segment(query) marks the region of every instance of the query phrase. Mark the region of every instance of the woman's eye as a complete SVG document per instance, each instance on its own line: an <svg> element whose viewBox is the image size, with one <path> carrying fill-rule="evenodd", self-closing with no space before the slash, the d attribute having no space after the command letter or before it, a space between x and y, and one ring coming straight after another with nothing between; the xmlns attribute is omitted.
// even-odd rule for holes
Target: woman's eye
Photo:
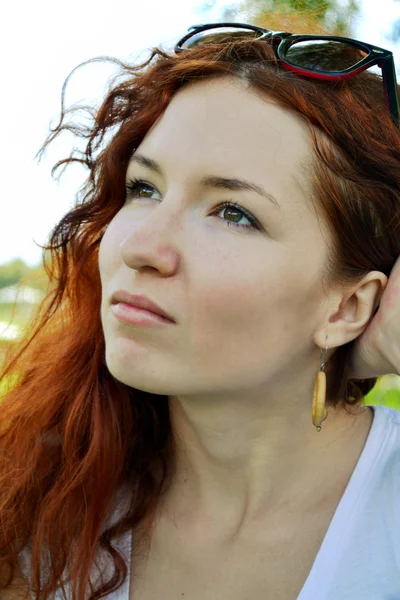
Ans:
<svg viewBox="0 0 400 600"><path fill-rule="evenodd" d="M226 202L221 205L219 205L218 210L219 213L224 212L229 220L221 219L229 226L244 229L253 229L260 230L261 226L258 222L256 218L250 213L238 204L230 202ZM247 220L250 224L239 223L243 218ZM237 220L230 220L229 214L231 214L234 213L234 218Z"/></svg>
<svg viewBox="0 0 400 600"><path fill-rule="evenodd" d="M126 183L125 187L126 189L127 196L132 197L142 197L146 198L150 195L139 195L139 190L142 188L147 188L151 190L155 190L155 188L149 184L141 180L137 179L129 179ZM144 192L147 194L150 192Z"/></svg>
<svg viewBox="0 0 400 600"><path fill-rule="evenodd" d="M223 212L225 213L225 218L218 217L226 224L231 227L250 230L251 229L261 230L262 227L254 216L238 204L231 202L225 202L217 207L213 214L217 214ZM136 179L129 179L126 183L126 190L127 196L131 198L135 197L144 198L149 198L156 189L151 185L142 180ZM248 223L240 223L243 219L247 219ZM143 190L144 195L141 194Z"/></svg>

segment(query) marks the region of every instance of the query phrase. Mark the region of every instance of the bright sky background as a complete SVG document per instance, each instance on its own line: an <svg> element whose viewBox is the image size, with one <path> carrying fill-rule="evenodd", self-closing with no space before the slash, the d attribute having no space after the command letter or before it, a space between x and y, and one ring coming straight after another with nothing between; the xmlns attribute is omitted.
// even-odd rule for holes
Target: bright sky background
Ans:
<svg viewBox="0 0 400 600"><path fill-rule="evenodd" d="M193 24L220 20L221 10L226 6L239 3L234 0L208 0L208 6L206 0L112 0L69 0L65 4L47 0L26 1L22 2L7 2L2 11L2 33L0 37L2 90L0 102L2 141L0 148L2 191L0 231L0 264L20 256L31 266L41 262L41 250L34 242L44 244L52 228L73 205L75 194L88 173L79 165L69 166L58 184L49 174L54 163L68 156L75 143L69 134L64 134L51 144L40 164L33 159L47 135L49 124L58 122L62 84L72 69L80 63L93 57L106 55L136 62L147 55L147 49L160 44L167 49ZM395 45L389 38L393 23L400 15L400 2L395 0L359 0L362 7L353 36L392 50L394 54L400 83L400 44ZM108 79L115 71L115 66L95 64L84 67L73 75L68 85L66 96L67 107L75 103L97 103L103 95Z"/></svg>

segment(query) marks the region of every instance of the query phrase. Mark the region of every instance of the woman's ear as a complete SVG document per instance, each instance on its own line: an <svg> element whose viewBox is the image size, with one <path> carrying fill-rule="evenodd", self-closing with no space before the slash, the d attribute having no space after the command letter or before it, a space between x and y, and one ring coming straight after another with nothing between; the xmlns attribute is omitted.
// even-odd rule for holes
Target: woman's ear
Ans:
<svg viewBox="0 0 400 600"><path fill-rule="evenodd" d="M328 335L328 348L338 347L352 341L361 335L368 325L374 314L378 306L388 281L388 277L384 273L377 271L371 271L358 283L349 290L342 294L338 301L337 294L328 304L328 308L324 325L316 331L313 337L316 344L322 348L325 348L325 343L326 335Z"/></svg>

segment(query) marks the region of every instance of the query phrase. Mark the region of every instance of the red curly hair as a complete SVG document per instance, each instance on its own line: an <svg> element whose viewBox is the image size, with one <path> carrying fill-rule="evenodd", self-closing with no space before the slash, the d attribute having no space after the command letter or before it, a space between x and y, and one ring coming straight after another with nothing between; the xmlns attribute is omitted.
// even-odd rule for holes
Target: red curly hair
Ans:
<svg viewBox="0 0 400 600"><path fill-rule="evenodd" d="M284 107L301 115L309 125L314 147L314 163L310 167L314 197L335 237L325 277L347 284L358 280L373 269L389 275L400 251L400 131L394 126L386 109L381 78L369 71L343 82L316 81L294 75L281 67L268 43L244 40L215 46L198 47L176 55L155 47L144 64L133 66L107 57L120 68L100 108L74 107L65 112L63 100L68 77L63 88L61 119L44 144L39 155L57 135L66 129L87 141L85 151L58 162L52 172L77 160L90 170L85 184L77 194L76 204L51 231L43 262L51 284L29 328L7 354L2 376L12 379L0 405L0 590L11 586L20 553L27 547L31 547L31 590L37 600L47 600L66 580L71 587L72 600L84 600L88 584L92 600L116 590L127 578L127 565L113 542L120 535L145 522L149 532L160 495L168 488L174 463L174 448L170 433L168 397L149 394L119 382L109 372L105 363L105 343L100 316L101 288L98 264L99 245L107 226L125 202L125 177L129 159L156 120L162 115L177 90L194 82L225 76L236 77L251 89L275 99ZM327 365L327 405L360 403L377 380L349 380L349 359L353 342L338 348ZM93 590L90 575L91 566L99 548L110 560L110 578ZM119 491L125 485L132 492L127 509L113 525L106 525ZM82 124L65 118L86 108L91 121ZM51 564L45 582L41 576L41 560L46 556Z"/></svg>

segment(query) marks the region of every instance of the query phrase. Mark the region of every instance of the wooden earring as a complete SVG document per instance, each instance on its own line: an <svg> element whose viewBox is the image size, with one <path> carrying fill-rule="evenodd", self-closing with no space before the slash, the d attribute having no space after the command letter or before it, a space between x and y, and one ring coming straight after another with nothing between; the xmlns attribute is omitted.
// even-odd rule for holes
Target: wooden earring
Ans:
<svg viewBox="0 0 400 600"><path fill-rule="evenodd" d="M325 404L326 402L326 380L325 367L328 347L327 346L327 340L328 336L326 336L326 345L325 356L323 359L323 351L321 348L321 364L320 369L317 373L315 378L313 394L312 415L312 422L318 432L321 431L321 425L327 416L327 412Z"/></svg>

